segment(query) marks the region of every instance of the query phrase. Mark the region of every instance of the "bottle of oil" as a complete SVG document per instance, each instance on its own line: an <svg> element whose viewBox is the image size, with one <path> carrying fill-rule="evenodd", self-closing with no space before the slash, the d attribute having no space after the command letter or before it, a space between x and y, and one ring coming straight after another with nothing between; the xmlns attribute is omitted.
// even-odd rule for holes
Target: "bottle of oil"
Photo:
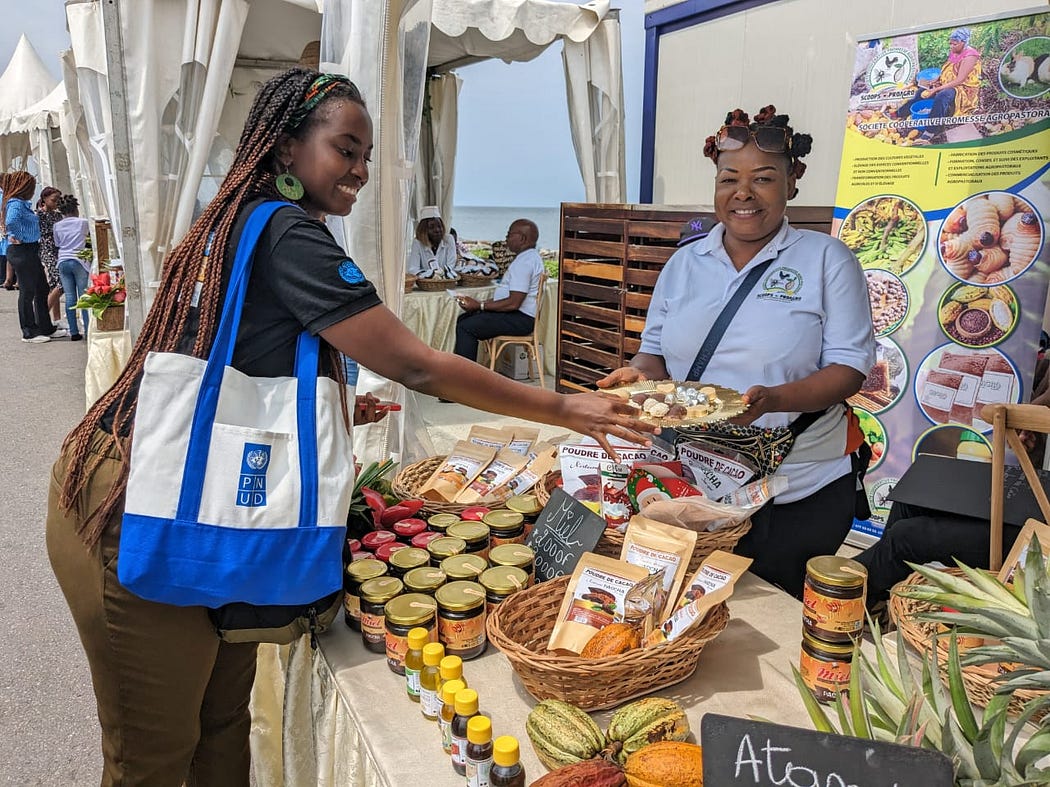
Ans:
<svg viewBox="0 0 1050 787"><path fill-rule="evenodd" d="M442 684L441 692L443 703L438 721L442 742L442 747L446 754L452 754L452 745L451 724L455 714L455 696L458 691L466 688L461 680L449 680Z"/></svg>
<svg viewBox="0 0 1050 787"><path fill-rule="evenodd" d="M463 674L463 664L461 656L449 655L443 658L440 663L440 673L442 681L453 680L458 680L462 681L465 687L470 687Z"/></svg>
<svg viewBox="0 0 1050 787"><path fill-rule="evenodd" d="M491 720L487 717L479 714L469 719L467 726L466 773L467 787L489 787L489 776L493 761L493 749Z"/></svg>
<svg viewBox="0 0 1050 787"><path fill-rule="evenodd" d="M452 747L452 765L458 775L466 776L467 725L470 719L478 715L478 694L474 689L464 688L455 694L455 713L451 725Z"/></svg>
<svg viewBox="0 0 1050 787"><path fill-rule="evenodd" d="M520 763L519 745L517 739L512 736L505 735L496 738L493 744L493 765L490 771L489 782L490 787L526 787L526 779L524 770Z"/></svg>
<svg viewBox="0 0 1050 787"><path fill-rule="evenodd" d="M404 663L407 693L410 699L415 702L420 702L420 673L423 667L422 649L429 641L429 633L426 628L418 627L410 630L407 637L408 643L408 650L406 654Z"/></svg>
<svg viewBox="0 0 1050 787"><path fill-rule="evenodd" d="M423 668L420 673L420 696L421 712L426 719L433 721L437 720L441 709L441 700L439 692L441 687L439 664L444 655L444 646L439 643L428 643L422 648Z"/></svg>

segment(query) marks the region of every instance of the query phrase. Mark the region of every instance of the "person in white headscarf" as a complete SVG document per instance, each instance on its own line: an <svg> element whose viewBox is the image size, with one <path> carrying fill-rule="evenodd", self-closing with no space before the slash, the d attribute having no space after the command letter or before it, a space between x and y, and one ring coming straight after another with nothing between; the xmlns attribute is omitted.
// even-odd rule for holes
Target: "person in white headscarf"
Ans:
<svg viewBox="0 0 1050 787"><path fill-rule="evenodd" d="M410 251L406 270L407 274L416 276L431 270L445 271L454 269L457 257L455 241L447 232L438 208L434 206L425 206L421 210L415 236Z"/></svg>

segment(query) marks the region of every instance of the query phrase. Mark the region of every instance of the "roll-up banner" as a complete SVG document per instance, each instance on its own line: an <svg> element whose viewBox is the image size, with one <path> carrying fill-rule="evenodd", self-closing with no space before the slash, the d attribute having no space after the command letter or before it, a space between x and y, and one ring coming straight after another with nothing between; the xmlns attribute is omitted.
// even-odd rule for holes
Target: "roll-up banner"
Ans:
<svg viewBox="0 0 1050 787"><path fill-rule="evenodd" d="M865 482L873 517L855 523L850 541L864 546L880 536L891 504L888 497L895 483L920 452L986 462L991 458L991 426L979 417L984 404L1030 400L1050 279L1045 220L1050 211L1050 13L1044 8L1005 17L969 21L858 41L832 231L855 252L866 272L878 357L858 394L850 399L874 452Z"/></svg>

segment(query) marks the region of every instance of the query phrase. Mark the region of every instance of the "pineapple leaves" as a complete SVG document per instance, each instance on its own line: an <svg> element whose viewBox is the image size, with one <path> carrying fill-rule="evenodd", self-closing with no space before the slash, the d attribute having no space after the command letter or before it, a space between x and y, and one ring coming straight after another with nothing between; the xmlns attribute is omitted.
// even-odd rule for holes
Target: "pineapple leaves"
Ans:
<svg viewBox="0 0 1050 787"><path fill-rule="evenodd" d="M819 703L803 680L797 668L792 665L792 671L795 682L811 720L816 730L821 732L839 734L830 721Z"/></svg>
<svg viewBox="0 0 1050 787"><path fill-rule="evenodd" d="M1050 754L1050 727L1045 726L1038 731L1021 747L1015 758L1015 764L1018 771L1027 778L1031 769L1043 758Z"/></svg>
<svg viewBox="0 0 1050 787"><path fill-rule="evenodd" d="M851 670L848 701L855 736L871 740L873 736L870 719L865 704L865 698L861 683L861 670ZM854 643L853 662L858 662L860 654L860 641ZM838 696L841 702L841 692Z"/></svg>
<svg viewBox="0 0 1050 787"><path fill-rule="evenodd" d="M965 689L959 657L957 634L952 632L949 642L949 651L947 668L952 706L961 731L970 745L976 740L978 733L977 723Z"/></svg>

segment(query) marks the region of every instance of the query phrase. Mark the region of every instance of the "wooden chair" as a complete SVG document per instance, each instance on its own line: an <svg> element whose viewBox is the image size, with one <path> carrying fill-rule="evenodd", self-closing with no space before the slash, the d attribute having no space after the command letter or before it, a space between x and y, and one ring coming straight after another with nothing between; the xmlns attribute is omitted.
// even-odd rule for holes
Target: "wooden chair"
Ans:
<svg viewBox="0 0 1050 787"><path fill-rule="evenodd" d="M1044 521L1050 522L1050 502L1033 465L1018 435L1018 430L1046 433L1050 434L1050 409L1044 406L1027 404L997 404L984 406L981 418L993 426L990 510L990 541L989 564L992 572L998 572L1003 562L1003 517L1005 493L1005 462L1007 445L1014 452L1042 513Z"/></svg>
<svg viewBox="0 0 1050 787"><path fill-rule="evenodd" d="M496 362L501 352L508 346L517 345L524 347L530 362L530 375L532 364L535 364L538 379L541 387L545 387L543 368L543 362L539 348L540 320L545 298L545 288L547 275L544 271L540 276L536 298L536 310L533 330L531 334L519 336L503 335L484 340L484 345L488 353L490 362L490 369L494 371Z"/></svg>

